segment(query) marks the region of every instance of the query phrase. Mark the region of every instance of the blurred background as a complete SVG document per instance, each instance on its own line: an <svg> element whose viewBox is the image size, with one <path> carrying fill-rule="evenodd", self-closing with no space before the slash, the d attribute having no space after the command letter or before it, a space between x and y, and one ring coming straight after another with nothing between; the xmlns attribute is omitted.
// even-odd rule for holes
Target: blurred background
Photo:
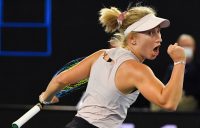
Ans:
<svg viewBox="0 0 200 128"><path fill-rule="evenodd" d="M136 128L148 127L161 128L191 127L195 128L200 126L199 100L200 84L198 80L200 80L199 71L200 61L199 57L200 39L200 19L198 13L200 10L200 0L183 1L177 0L169 1L145 0L141 1L137 0L86 0L88 1L79 0L0 0L0 100L0 113L2 113L2 117L0 117L0 127L5 128L9 126L11 122L15 120L29 109L25 106L37 103L39 94L44 90L56 71L69 61L77 58L87 56L100 49L109 48L110 46L108 42L112 35L105 33L98 20L98 13L101 8L115 6L125 11L129 4L135 5L138 4L151 6L157 10L158 16L166 18L171 21L171 26L161 31L163 41L159 56L153 61L145 61L146 64L151 67L157 77L163 81L166 74L168 65L172 62L166 51L169 44L176 42L179 36L185 33L190 35L196 40L196 48L193 59L193 64L195 67L190 74L193 74L186 80L192 83L188 94L186 88L186 96L192 96L195 100L195 107L172 113L167 113L159 109L152 109L152 104L147 101L144 97L140 95L136 103L131 106L128 116L125 122L132 124L123 127ZM53 110L45 110L26 125L24 127L30 128L41 127L58 127L63 126L74 116L75 111L66 112L67 109L64 111L52 109ZM76 106L85 89L83 89L68 96L63 97L57 105ZM53 119L60 121L49 123ZM186 102L183 106L191 104ZM46 122L47 123L40 123L38 122Z"/></svg>

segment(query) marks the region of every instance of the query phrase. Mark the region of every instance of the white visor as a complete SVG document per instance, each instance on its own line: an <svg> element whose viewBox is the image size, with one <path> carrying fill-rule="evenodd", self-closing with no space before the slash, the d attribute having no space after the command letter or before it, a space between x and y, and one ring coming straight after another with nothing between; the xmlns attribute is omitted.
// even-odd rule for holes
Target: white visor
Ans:
<svg viewBox="0 0 200 128"><path fill-rule="evenodd" d="M167 19L162 18L158 17L157 17L153 14L149 14L143 17L138 21L129 26L124 32L125 36L126 36L131 32L140 32L149 30L154 28L159 25L161 29L162 28L165 28L169 26L170 25L170 21Z"/></svg>

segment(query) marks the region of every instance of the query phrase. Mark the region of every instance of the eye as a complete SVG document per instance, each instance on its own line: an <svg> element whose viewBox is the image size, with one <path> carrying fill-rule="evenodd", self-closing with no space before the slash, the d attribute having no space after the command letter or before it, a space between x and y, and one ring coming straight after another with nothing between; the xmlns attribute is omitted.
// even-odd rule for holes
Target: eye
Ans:
<svg viewBox="0 0 200 128"><path fill-rule="evenodd" d="M154 35L154 32L152 30L148 30L150 31L147 31L147 35L152 36Z"/></svg>
<svg viewBox="0 0 200 128"><path fill-rule="evenodd" d="M156 34L160 34L160 29L151 29L153 30L146 31L146 34L152 37L156 35Z"/></svg>
<svg viewBox="0 0 200 128"><path fill-rule="evenodd" d="M160 29L158 29L157 28L156 33L160 33Z"/></svg>

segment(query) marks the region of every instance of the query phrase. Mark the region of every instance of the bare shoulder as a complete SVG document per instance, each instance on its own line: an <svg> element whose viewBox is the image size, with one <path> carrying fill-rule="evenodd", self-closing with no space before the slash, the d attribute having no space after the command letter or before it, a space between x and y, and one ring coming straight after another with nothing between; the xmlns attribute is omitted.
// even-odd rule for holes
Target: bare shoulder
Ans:
<svg viewBox="0 0 200 128"><path fill-rule="evenodd" d="M90 55L84 59L84 61L88 61L92 63L93 63L98 59L101 54L102 56L105 51L105 49L100 49L102 50L99 50Z"/></svg>
<svg viewBox="0 0 200 128"><path fill-rule="evenodd" d="M121 64L121 65L119 69L119 72L122 73L125 78L129 80L128 81L130 84L139 85L138 83L141 83L147 79L150 78L154 77L154 74L150 67L144 64L134 60L128 60Z"/></svg>
<svg viewBox="0 0 200 128"><path fill-rule="evenodd" d="M65 83L76 83L76 82L89 77L90 72L91 68L91 67L93 64L105 50L99 50L97 51L85 58L79 63L71 68L63 72L58 75L60 80L61 81Z"/></svg>
<svg viewBox="0 0 200 128"><path fill-rule="evenodd" d="M134 60L128 60L124 62L121 66L125 68L126 71L126 68L128 73L132 73L143 74L148 72L149 73L153 73L150 67L144 64Z"/></svg>
<svg viewBox="0 0 200 128"><path fill-rule="evenodd" d="M98 57L103 54L106 50L107 49L102 49L100 50L99 50L95 52L90 56L93 56L94 58L97 57Z"/></svg>

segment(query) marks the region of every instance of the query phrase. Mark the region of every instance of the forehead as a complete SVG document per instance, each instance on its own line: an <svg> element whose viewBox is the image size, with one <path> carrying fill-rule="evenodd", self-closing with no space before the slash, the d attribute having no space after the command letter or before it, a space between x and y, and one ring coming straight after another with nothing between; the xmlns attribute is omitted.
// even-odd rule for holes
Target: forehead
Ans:
<svg viewBox="0 0 200 128"><path fill-rule="evenodd" d="M156 31L161 29L160 26L157 26L153 28L145 31L144 32L152 31Z"/></svg>
<svg viewBox="0 0 200 128"><path fill-rule="evenodd" d="M159 25L155 27L149 30L156 30L161 29Z"/></svg>

